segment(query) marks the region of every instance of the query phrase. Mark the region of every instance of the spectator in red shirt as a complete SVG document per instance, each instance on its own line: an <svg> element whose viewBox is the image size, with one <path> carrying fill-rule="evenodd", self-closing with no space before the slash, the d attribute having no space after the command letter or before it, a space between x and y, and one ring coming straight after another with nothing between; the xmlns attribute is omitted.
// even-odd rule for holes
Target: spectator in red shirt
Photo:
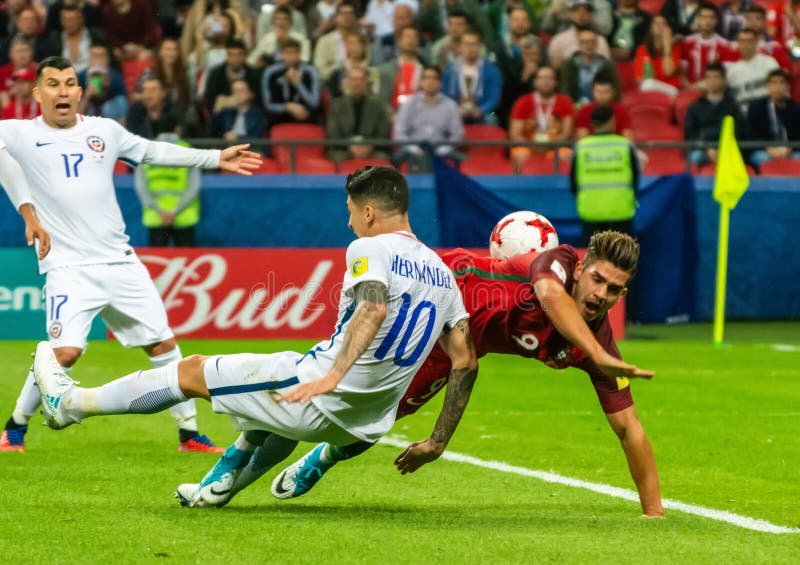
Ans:
<svg viewBox="0 0 800 565"><path fill-rule="evenodd" d="M377 66L378 82L378 96L384 103L392 117L402 103L416 93L418 89L424 65L418 56L419 40L419 32L413 27L403 29L398 39L399 54L396 60Z"/></svg>
<svg viewBox="0 0 800 565"><path fill-rule="evenodd" d="M797 49L794 46L800 36L800 0L778 0L766 10L767 25L766 32L772 37L791 50Z"/></svg>
<svg viewBox="0 0 800 565"><path fill-rule="evenodd" d="M101 21L107 39L116 59L151 57L150 49L154 49L160 41L160 28L149 0L111 0L101 9Z"/></svg>
<svg viewBox="0 0 800 565"><path fill-rule="evenodd" d="M570 98L556 92L557 74L553 67L543 66L537 71L534 81L534 92L520 97L513 106L510 118L509 137L512 141L525 142L571 141L574 130L574 105ZM527 147L513 147L511 153L511 157L517 167L531 157L531 150ZM537 150L537 153L546 153L548 149Z"/></svg>
<svg viewBox="0 0 800 565"><path fill-rule="evenodd" d="M38 104L33 97L32 92L35 81L36 73L33 69L27 68L15 70L12 76L13 81L11 102L2 109L2 119L31 119L37 117L40 113L40 109Z"/></svg>
<svg viewBox="0 0 800 565"><path fill-rule="evenodd" d="M681 64L682 62L683 79L682 83L685 88L697 88L702 80L705 67L708 63L718 61L730 61L738 58L735 49L730 42L716 33L718 18L717 8L712 4L702 4L697 11L696 22L698 31L684 39L682 45Z"/></svg>
<svg viewBox="0 0 800 565"><path fill-rule="evenodd" d="M619 95L611 78L603 74L597 74L593 80L592 101L582 106L579 111L576 118L576 141L596 133L592 124L591 116L594 109L599 106L610 106L613 110L615 121L615 129L613 133L623 136L633 142L633 133L629 114L625 106L615 101Z"/></svg>
<svg viewBox="0 0 800 565"><path fill-rule="evenodd" d="M785 47L766 33L767 25L767 12L762 6L756 5L752 5L747 10L745 14L745 27L753 30L757 35L759 39L758 52L762 54L772 56L784 70L791 72L792 68L792 64L791 59Z"/></svg>
<svg viewBox="0 0 800 565"><path fill-rule="evenodd" d="M16 36L12 40L9 52L10 62L6 65L0 66L0 107L4 107L10 103L11 98L10 89L12 88L14 81L12 76L15 71L28 68L35 70L37 65L33 60L33 51L29 42L25 38Z"/></svg>
<svg viewBox="0 0 800 565"><path fill-rule="evenodd" d="M680 45L674 42L673 31L668 21L664 16L656 15L652 19L644 44L638 47L634 62L634 68L635 76L641 90L658 90L671 92L674 97L681 85L680 70Z"/></svg>

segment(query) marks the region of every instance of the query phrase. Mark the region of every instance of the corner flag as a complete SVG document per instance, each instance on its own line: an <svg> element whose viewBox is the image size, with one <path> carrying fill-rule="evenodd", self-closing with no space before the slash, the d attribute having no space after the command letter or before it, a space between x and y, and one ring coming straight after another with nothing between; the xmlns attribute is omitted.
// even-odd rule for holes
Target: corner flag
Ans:
<svg viewBox="0 0 800 565"><path fill-rule="evenodd" d="M714 344L718 346L722 344L724 329L725 297L726 291L727 259L729 236L729 217L730 213L746 190L749 184L749 177L734 134L734 119L730 116L726 116L723 121L719 143L716 174L713 192L713 198L720 203L720 216L718 242L718 253L716 291L713 336Z"/></svg>

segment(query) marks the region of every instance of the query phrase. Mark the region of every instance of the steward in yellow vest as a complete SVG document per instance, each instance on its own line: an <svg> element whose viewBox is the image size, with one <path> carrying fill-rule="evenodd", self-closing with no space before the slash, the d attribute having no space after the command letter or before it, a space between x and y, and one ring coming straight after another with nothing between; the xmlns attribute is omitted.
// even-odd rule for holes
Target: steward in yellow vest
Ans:
<svg viewBox="0 0 800 565"><path fill-rule="evenodd" d="M598 106L593 111L591 117L596 134L585 137L576 143L571 172L571 189L576 198L577 213L582 223L584 239L586 243L594 232L609 229L633 235L633 220L636 209L635 195L638 183L639 167L635 149L626 138L612 133L615 129L613 109L608 106Z"/></svg>
<svg viewBox="0 0 800 565"><path fill-rule="evenodd" d="M135 188L143 207L143 223L149 233L149 245L155 247L166 247L172 239L176 247L191 247L195 245L195 227L200 217L200 203L199 199L200 179L200 171L196 168L153 166L144 163L135 171ZM190 146L173 134L160 134L157 139L161 141L169 141L185 147Z"/></svg>

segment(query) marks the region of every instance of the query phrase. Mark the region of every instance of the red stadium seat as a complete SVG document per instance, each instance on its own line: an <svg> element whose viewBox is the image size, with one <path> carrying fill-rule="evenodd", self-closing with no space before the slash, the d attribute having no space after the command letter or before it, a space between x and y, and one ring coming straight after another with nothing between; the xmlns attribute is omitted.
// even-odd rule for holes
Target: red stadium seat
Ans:
<svg viewBox="0 0 800 565"><path fill-rule="evenodd" d="M493 141L502 141L507 139L506 131L498 126L478 124L468 124L464 126L464 139L472 141L482 140ZM484 146L467 146L465 152L469 158L473 157L480 156L481 160L498 159L506 159L505 152L505 147L497 146L492 147Z"/></svg>
<svg viewBox="0 0 800 565"><path fill-rule="evenodd" d="M253 171L253 174L277 174L281 172L281 168L279 163L274 159L267 158L263 158L262 162L260 166L257 170Z"/></svg>
<svg viewBox="0 0 800 565"><path fill-rule="evenodd" d="M154 63L153 59L123 59L121 62L121 71L127 95L130 100L139 78L144 71L152 67Z"/></svg>
<svg viewBox="0 0 800 565"><path fill-rule="evenodd" d="M325 140L325 132L323 128L317 125L301 123L287 123L273 126L270 131L270 138L274 140ZM300 162L309 158L318 159L323 159L325 147L321 145L304 145L295 147L296 160L299 170ZM291 154L289 146L275 145L272 152L284 171L289 172L291 164Z"/></svg>
<svg viewBox="0 0 800 565"><path fill-rule="evenodd" d="M633 61L618 61L616 66L620 80L620 85L623 95L628 92L637 90L638 84L635 75L635 67Z"/></svg>
<svg viewBox="0 0 800 565"><path fill-rule="evenodd" d="M662 92L654 91L646 91L634 90L636 91L624 92L622 101L630 110L638 106L646 106L651 107L656 106L660 106L671 110L673 106L673 99L668 95Z"/></svg>
<svg viewBox="0 0 800 565"><path fill-rule="evenodd" d="M648 160L644 168L643 173L647 175L664 175L682 173L687 171L683 151L677 148L664 148L662 149L645 149L644 152L647 156Z"/></svg>
<svg viewBox="0 0 800 565"><path fill-rule="evenodd" d="M676 97L674 103L674 111L678 125L682 128L688 108L693 102L703 95L703 91L701 90L691 89L693 90L681 90Z"/></svg>
<svg viewBox="0 0 800 565"><path fill-rule="evenodd" d="M792 159L777 159L766 162L760 166L760 173L764 176L790 176L795 177L800 175L800 160Z"/></svg>
<svg viewBox="0 0 800 565"><path fill-rule="evenodd" d="M656 129L670 127L672 123L672 107L666 107L659 105L637 105L629 108L629 113L634 133L640 129Z"/></svg>
<svg viewBox="0 0 800 565"><path fill-rule="evenodd" d="M514 169L512 163L505 159L469 159L461 163L460 167L460 171L467 175L509 175L514 174Z"/></svg>
<svg viewBox="0 0 800 565"><path fill-rule="evenodd" d="M389 161L381 159L352 159L341 162L338 166L338 172L341 174L351 174L361 168L368 166L392 166Z"/></svg>
<svg viewBox="0 0 800 565"><path fill-rule="evenodd" d="M558 171L555 170L554 159L540 158L534 157L524 162L521 167L520 173L526 175L543 175L568 174L570 169L570 159L561 157L559 161Z"/></svg>
<svg viewBox="0 0 800 565"><path fill-rule="evenodd" d="M681 129L676 126L659 122L653 124L646 122L642 124L638 121L634 126L634 136L636 141L683 141L683 133Z"/></svg>
<svg viewBox="0 0 800 565"><path fill-rule="evenodd" d="M660 13L663 6L665 0L639 0L638 7L642 10L649 13L654 15Z"/></svg>
<svg viewBox="0 0 800 565"><path fill-rule="evenodd" d="M298 159L296 173L301 174L336 174L336 167L333 162L323 158L317 157L305 157ZM285 168L283 172L289 172Z"/></svg>

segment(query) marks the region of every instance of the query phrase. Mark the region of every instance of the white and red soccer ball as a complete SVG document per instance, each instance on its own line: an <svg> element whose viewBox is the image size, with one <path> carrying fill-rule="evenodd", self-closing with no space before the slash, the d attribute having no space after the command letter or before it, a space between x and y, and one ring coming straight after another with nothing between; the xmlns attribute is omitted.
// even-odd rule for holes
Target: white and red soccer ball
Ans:
<svg viewBox="0 0 800 565"><path fill-rule="evenodd" d="M542 252L556 247L560 244L555 229L546 217L531 211L516 211L502 218L493 229L490 239L490 255L495 258L506 259L515 255L533 252Z"/></svg>

